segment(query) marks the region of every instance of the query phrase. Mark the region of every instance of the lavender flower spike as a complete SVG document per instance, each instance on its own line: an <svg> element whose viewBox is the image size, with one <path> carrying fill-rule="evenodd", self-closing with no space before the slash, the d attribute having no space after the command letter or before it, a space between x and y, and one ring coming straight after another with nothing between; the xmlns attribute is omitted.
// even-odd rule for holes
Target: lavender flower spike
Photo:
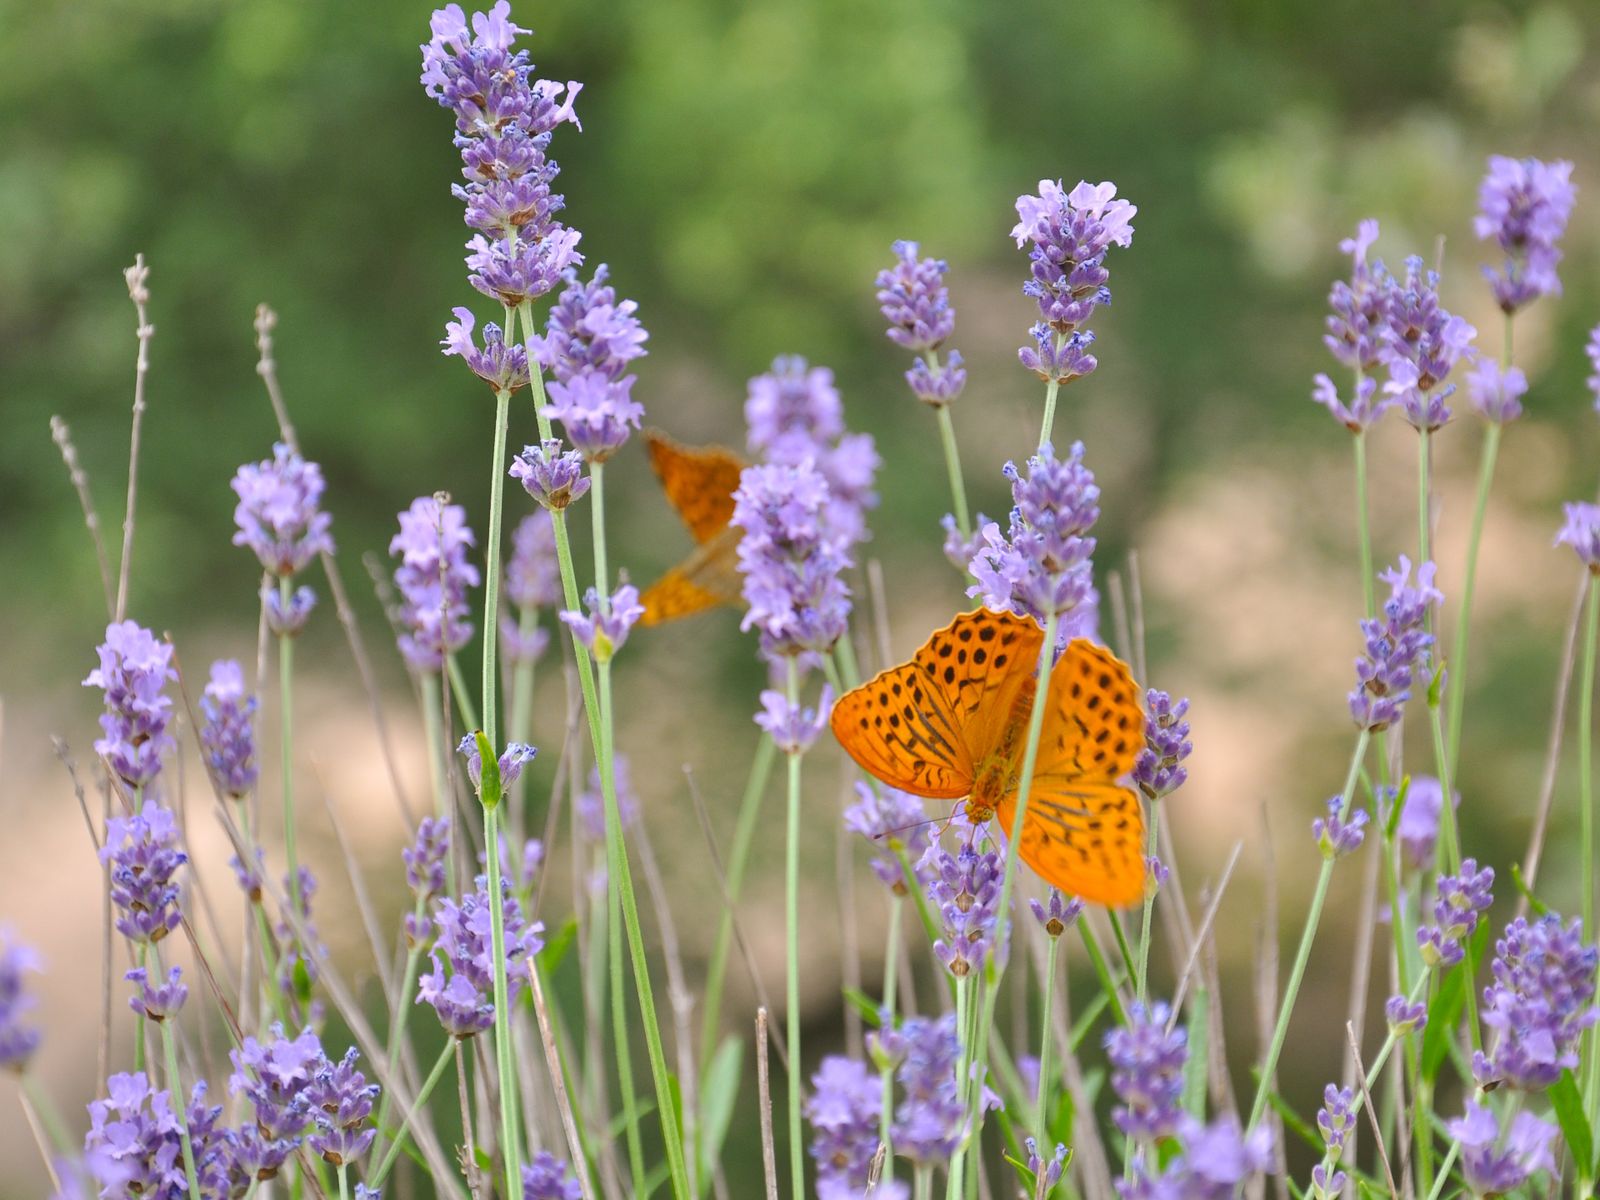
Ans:
<svg viewBox="0 0 1600 1200"><path fill-rule="evenodd" d="M961 1049L952 1012L938 1018L909 1017L899 1029L880 1034L875 1051L898 1063L897 1078L904 1096L896 1111L892 1134L896 1152L920 1164L947 1161L958 1142L966 1119L957 1090L957 1068Z"/></svg>
<svg viewBox="0 0 1600 1200"><path fill-rule="evenodd" d="M481 349L472 337L476 319L471 310L464 307L456 307L452 311L456 319L446 324L446 335L441 343L444 355L460 357L470 370L498 392L512 393L529 384L527 355L524 347L514 345L507 347L500 325L491 322L484 325Z"/></svg>
<svg viewBox="0 0 1600 1200"><path fill-rule="evenodd" d="M1594 398L1595 411L1600 411L1600 325L1596 325L1591 331L1585 349L1593 373L1586 380L1587 385Z"/></svg>
<svg viewBox="0 0 1600 1200"><path fill-rule="evenodd" d="M264 614L269 629L276 637L296 637L304 628L316 603L316 595L309 586L297 587L286 599L279 587L266 583L259 592Z"/></svg>
<svg viewBox="0 0 1600 1200"><path fill-rule="evenodd" d="M598 663L608 662L625 643L632 628L645 611L639 603L637 587L623 584L602 607L596 589L587 589L584 602L589 614L570 610L563 610L558 616L573 632L575 636L594 656Z"/></svg>
<svg viewBox="0 0 1600 1200"><path fill-rule="evenodd" d="M886 336L897 345L917 353L937 350L953 333L955 316L943 278L949 265L940 259L918 257L919 246L916 242L899 240L891 248L898 261L879 272L876 279L877 299L881 311L889 326Z"/></svg>
<svg viewBox="0 0 1600 1200"><path fill-rule="evenodd" d="M93 1193L105 1197L144 1197L161 1200L189 1195L181 1146L182 1129L188 1129L202 1195L227 1196L245 1187L237 1152L238 1135L218 1127L220 1108L205 1105L206 1089L203 1081L194 1087L182 1124L178 1115L178 1103L169 1091L156 1089L143 1072L112 1075L106 1082L106 1097L89 1103L90 1127L84 1138L83 1165L99 1189Z"/></svg>
<svg viewBox="0 0 1600 1200"><path fill-rule="evenodd" d="M1432 924L1419 926L1416 936L1423 961L1429 966L1450 967L1464 958L1463 944L1475 929L1482 914L1492 902L1493 869L1487 866L1480 869L1475 859L1463 859L1458 876L1442 875L1436 882Z"/></svg>
<svg viewBox="0 0 1600 1200"><path fill-rule="evenodd" d="M325 485L319 465L307 461L283 443L277 443L271 460L240 466L230 484L239 498L234 515L238 528L232 543L254 550L264 569L277 576L291 576L305 567L317 554L333 552L334 544L330 534L331 517L319 508Z"/></svg>
<svg viewBox="0 0 1600 1200"><path fill-rule="evenodd" d="M496 761L502 789L510 787L517 779L526 765L532 762L537 753L536 747L523 743L509 743ZM482 761L477 734L468 733L460 741L457 748L465 759L468 775L475 789L482 789Z"/></svg>
<svg viewBox="0 0 1600 1200"><path fill-rule="evenodd" d="M1343 797L1335 796L1328 799L1326 817L1315 818L1312 823L1312 833L1326 859L1332 859L1350 854L1361 847L1369 818L1366 810L1356 809L1342 817Z"/></svg>
<svg viewBox="0 0 1600 1200"><path fill-rule="evenodd" d="M1119 1129L1137 1139L1152 1140L1175 1132L1179 1120L1184 1068L1188 1055L1186 1032L1180 1027L1171 1027L1172 1014L1168 1004L1158 1001L1149 1007L1136 1002L1129 1011L1129 1025L1114 1029L1105 1035L1105 1046L1113 1070L1112 1085L1122 1104L1113 1110L1113 1117Z"/></svg>
<svg viewBox="0 0 1600 1200"><path fill-rule="evenodd" d="M1463 1116L1446 1123L1447 1132L1462 1147L1461 1162L1467 1185L1475 1197L1498 1197L1512 1192L1524 1185L1536 1173L1555 1170L1557 1165L1549 1147L1559 1132L1555 1126L1526 1111L1517 1113L1503 1139L1497 1119L1489 1108L1469 1101Z"/></svg>
<svg viewBox="0 0 1600 1200"><path fill-rule="evenodd" d="M179 887L175 880L177 870L187 861L172 812L158 804L148 801L139 813L127 817L110 817L99 859L109 867L111 900L119 913L115 927L133 942L150 943L158 941L180 925Z"/></svg>
<svg viewBox="0 0 1600 1200"><path fill-rule="evenodd" d="M1381 616L1360 622L1366 643L1364 655L1356 662L1357 686L1349 695L1349 709L1358 728L1374 731L1385 729L1399 718L1415 684L1427 685L1432 678L1431 651L1434 639L1425 629L1426 611L1442 602L1443 596L1434 585L1435 565L1430 561L1418 567L1415 587L1410 582L1411 562L1402 554L1398 567L1379 576L1391 586L1391 594L1383 606Z"/></svg>
<svg viewBox="0 0 1600 1200"><path fill-rule="evenodd" d="M1520 398L1529 390L1526 376L1520 367L1512 366L1503 370L1495 359L1483 357L1471 368L1466 378L1468 395L1474 409L1492 423L1503 424L1521 417L1523 410Z"/></svg>
<svg viewBox="0 0 1600 1200"><path fill-rule="evenodd" d="M815 708L791 705L783 693L770 689L764 690L760 696L764 710L755 716L754 721L772 737L778 749L787 754L801 754L812 745L826 725L833 700L831 688L825 684Z"/></svg>
<svg viewBox="0 0 1600 1200"><path fill-rule="evenodd" d="M1473 223L1479 240L1493 240L1505 254L1500 268L1483 268L1497 303L1509 315L1544 295L1560 295L1561 285L1556 269L1563 255L1558 247L1575 200L1576 188L1571 181L1572 163L1564 161L1545 163L1534 158L1516 159L1492 155L1479 192L1479 212Z"/></svg>
<svg viewBox="0 0 1600 1200"><path fill-rule="evenodd" d="M1388 326L1383 333L1384 342L1381 354L1390 376L1383 390L1397 398L1409 423L1422 432L1431 432L1447 423L1452 414L1445 402L1456 388L1445 381L1459 360L1470 353L1476 330L1461 317L1450 314L1439 305L1437 273L1426 269L1420 257L1409 257L1404 282L1395 286L1388 305Z"/></svg>
<svg viewBox="0 0 1600 1200"><path fill-rule="evenodd" d="M1189 740L1190 726L1187 717L1189 702L1187 697L1174 702L1169 693L1150 688L1146 694L1145 746L1136 761L1133 774L1134 781L1147 798L1153 800L1176 791L1187 780L1187 770L1182 764L1192 752L1192 744Z"/></svg>
<svg viewBox="0 0 1600 1200"><path fill-rule="evenodd" d="M806 1098L805 1113L814 1134L809 1153L817 1165L817 1200L853 1200L865 1190L871 1163L878 1146L878 1126L882 1092L879 1080L861 1061L841 1056L825 1056L811 1080L811 1094ZM906 1190L902 1183L894 1192L903 1200Z"/></svg>
<svg viewBox="0 0 1600 1200"><path fill-rule="evenodd" d="M308 1140L309 1147L332 1165L339 1166L355 1161L365 1154L376 1137L376 1129L372 1123L373 1102L381 1089L375 1084L368 1084L366 1078L356 1065L358 1053L352 1046L337 1064L324 1059L305 1092L315 1119L315 1128Z"/></svg>
<svg viewBox="0 0 1600 1200"><path fill-rule="evenodd" d="M1488 1053L1474 1052L1472 1073L1480 1086L1497 1083L1529 1091L1545 1089L1559 1079L1562 1071L1578 1066L1577 1046L1581 1034L1600 1018L1600 1010L1595 1007L1597 954L1595 946L1584 941L1581 923L1576 917L1567 926L1553 912L1531 922L1521 917L1510 923L1496 944L1491 985L1485 989L1481 1017L1484 1026L1496 1032Z"/></svg>
<svg viewBox="0 0 1600 1200"><path fill-rule="evenodd" d="M916 877L915 865L925 852L929 842L928 825L923 800L885 785L878 790L862 781L855 784L858 801L844 810L845 827L871 841L876 852L869 863L876 876L897 895L905 896L913 886L921 886L921 880ZM909 878L895 851L900 852L911 866Z"/></svg>
<svg viewBox="0 0 1600 1200"><path fill-rule="evenodd" d="M0 1069L21 1073L40 1044L41 1035L37 1029L23 1022L24 1015L36 1005L36 999L25 990L23 979L25 973L42 971L42 961L29 946L16 942L8 928L0 927Z"/></svg>
<svg viewBox="0 0 1600 1200"><path fill-rule="evenodd" d="M430 955L433 970L420 978L417 1001L431 1004L447 1032L458 1038L467 1038L494 1026L490 899L481 876L476 891L459 902L446 898L439 901L432 917L439 930L438 940ZM507 966L511 1003L515 1003L526 974L526 961L543 947L543 922L525 923L519 902L507 889L502 898Z"/></svg>
<svg viewBox="0 0 1600 1200"><path fill-rule="evenodd" d="M996 951L995 940L1003 866L1000 854L992 850L980 852L970 839L953 856L935 841L925 855L918 872L928 877L927 896L942 919L943 935L934 943L934 954L954 976L962 977L982 968L987 958Z"/></svg>
<svg viewBox="0 0 1600 1200"><path fill-rule="evenodd" d="M583 1192L580 1184L571 1174L569 1168L547 1151L540 1151L534 1154L531 1161L523 1165L521 1173L521 1200L582 1200Z"/></svg>
<svg viewBox="0 0 1600 1200"><path fill-rule="evenodd" d="M1019 248L1031 242L1030 259L1032 276L1023 293L1036 299L1042 319L1053 329L1065 335L1082 325L1097 306L1110 303L1104 258L1111 246L1130 246L1134 230L1130 222L1138 209L1123 199L1116 199L1116 186L1108 181L1095 186L1082 181L1067 193L1059 182L1046 179L1039 182L1039 194L1019 197L1015 205L1019 220L1010 233Z"/></svg>
<svg viewBox="0 0 1600 1200"><path fill-rule="evenodd" d="M473 634L467 591L481 581L479 570L466 557L475 540L462 506L445 503L443 493L415 499L408 510L398 515L400 530L391 540L388 553L402 557L393 578L401 599L397 615L400 648L409 665L420 671L442 671L450 655L465 645Z"/></svg>
<svg viewBox="0 0 1600 1200"><path fill-rule="evenodd" d="M188 989L181 981L181 969L176 966L170 968L166 982L162 984L151 984L148 970L139 968L125 972L124 979L135 985L136 990L129 1000L129 1005L132 1010L155 1022L160 1022L178 1013L188 997Z"/></svg>
<svg viewBox="0 0 1600 1200"><path fill-rule="evenodd" d="M106 711L99 719L104 735L94 746L118 777L135 788L149 784L159 773L162 755L175 748L175 741L167 732L172 700L163 693L167 682L178 678L171 667L172 646L130 620L107 625L105 642L98 648L99 666L86 677L82 684L104 689Z"/></svg>
<svg viewBox="0 0 1600 1200"><path fill-rule="evenodd" d="M227 795L242 799L254 787L259 773L252 719L258 708L257 698L246 691L242 666L235 660L219 660L211 665L210 677L199 704L203 720L200 738L207 766L219 790Z"/></svg>
<svg viewBox="0 0 1600 1200"><path fill-rule="evenodd" d="M542 441L538 446L526 446L509 467L509 475L520 482L531 497L547 510L561 511L589 490L590 480L583 474L583 456L576 451L562 451L562 441L553 438Z"/></svg>
<svg viewBox="0 0 1600 1200"><path fill-rule="evenodd" d="M1584 502L1564 503L1565 523L1555 539L1555 545L1569 545L1592 574L1600 574L1600 505Z"/></svg>

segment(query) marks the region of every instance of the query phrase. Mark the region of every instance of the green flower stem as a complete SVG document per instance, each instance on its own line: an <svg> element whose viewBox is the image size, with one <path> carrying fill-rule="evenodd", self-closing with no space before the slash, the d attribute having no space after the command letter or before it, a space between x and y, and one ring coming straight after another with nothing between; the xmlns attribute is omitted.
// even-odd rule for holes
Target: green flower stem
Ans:
<svg viewBox="0 0 1600 1200"><path fill-rule="evenodd" d="M296 882L298 871L292 786L292 704L293 638L286 633L278 636L281 727L280 731L282 788L285 851L292 903L300 891ZM291 580L287 576L279 578L279 596L284 612L288 611L291 598Z"/></svg>
<svg viewBox="0 0 1600 1200"><path fill-rule="evenodd" d="M1051 1054L1053 1039L1052 1017L1057 958L1060 940L1059 936L1049 936L1048 943L1041 1015L1041 1040L1038 1081L1035 1108L1036 1133L1042 1153L1050 1143L1048 1135L1048 1113L1046 1105L1051 1075Z"/></svg>
<svg viewBox="0 0 1600 1200"><path fill-rule="evenodd" d="M955 435L949 403L935 405L940 431L940 435L952 494L953 512L958 530L964 539L970 537L972 531L958 445ZM937 377L940 372L938 351L929 351L925 356L932 374Z"/></svg>
<svg viewBox="0 0 1600 1200"><path fill-rule="evenodd" d="M626 977L623 959L623 935L619 890L608 883L605 924L613 1042L616 1056L618 1083L624 1115L626 1140L634 1195L646 1195L645 1169L635 1080L624 990ZM602 667L602 677L608 674L608 667Z"/></svg>
<svg viewBox="0 0 1600 1200"><path fill-rule="evenodd" d="M175 1036L172 1027L172 1019L157 1021L160 1028L168 1086L172 1099L172 1109L179 1128L182 1155L190 1200L200 1200L200 1187L188 1122L185 1097L180 1078Z"/></svg>
<svg viewBox="0 0 1600 1200"><path fill-rule="evenodd" d="M1104 995L1117 1023L1124 1026L1128 1024L1128 1017L1119 995L1116 981L1112 974L1105 954L1088 919L1084 917L1075 922Z"/></svg>
<svg viewBox="0 0 1600 1200"><path fill-rule="evenodd" d="M884 1029L892 1028L896 1011L898 970L903 897L891 892L889 924L886 945L883 989ZM879 1136L884 1149L884 1164L880 1187L887 1191L894 1178L894 1156L892 1134L894 1069L887 1061L880 1069L882 1098L880 1111Z"/></svg>
<svg viewBox="0 0 1600 1200"><path fill-rule="evenodd" d="M954 991L956 1026L958 1037L957 1091L965 1109L968 1103L967 1097L972 1071L972 1052L971 1019L973 978L969 975L954 977ZM954 1150L947 1175L947 1200L959 1200L966 1155L966 1138Z"/></svg>
<svg viewBox="0 0 1600 1200"><path fill-rule="evenodd" d="M1257 1089L1245 1129L1253 1129L1259 1122L1265 1110L1277 1064L1287 1035L1289 1023L1303 979L1331 879L1335 858L1324 857L1302 935L1266 1058L1262 1065ZM1345 782L1340 794L1342 798L1340 820L1347 819L1352 807L1353 790L1371 738L1370 730L1363 729L1358 736Z"/></svg>
<svg viewBox="0 0 1600 1200"><path fill-rule="evenodd" d="M349 1200L348 1177L347 1179L348 1167L346 1163L341 1162L337 1170L341 1200Z"/></svg>
<svg viewBox="0 0 1600 1200"><path fill-rule="evenodd" d="M1047 382L1045 408L1039 441L1040 447L1052 441L1054 420L1058 394L1060 387L1059 381L1053 379ZM1058 343L1060 338L1058 333L1057 337Z"/></svg>
<svg viewBox="0 0 1600 1200"><path fill-rule="evenodd" d="M489 526L484 548L484 618L482 628L483 651L481 688L482 700L482 727L497 754L501 746L497 717L498 682L497 671L498 618L500 577L500 548L504 501L504 482L507 476L506 449L509 415L510 391L497 390L491 482Z"/></svg>
<svg viewBox="0 0 1600 1200"><path fill-rule="evenodd" d="M754 757L741 802L728 862L725 882L727 901L723 908L708 967L701 1038L701 1078L705 1077L720 1029L720 1011L733 930L734 917L762 804L777 753L775 743L763 733Z"/></svg>
<svg viewBox="0 0 1600 1200"><path fill-rule="evenodd" d="M452 653L447 659L447 668L449 673L451 692L458 712L466 729L470 730L480 728L477 711L471 697L471 691L467 685L457 657ZM452 748L446 745L446 753L450 752Z"/></svg>
<svg viewBox="0 0 1600 1200"><path fill-rule="evenodd" d="M134 1070L137 1074L145 1069L146 1052L144 1023L146 1018L135 1012L134 1047ZM141 941L137 946L136 957L139 968L149 970L149 944Z"/></svg>
<svg viewBox="0 0 1600 1200"><path fill-rule="evenodd" d="M1587 936L1593 937L1595 914L1595 849L1593 775L1593 710L1597 649L1600 638L1600 590L1595 574L1591 574L1588 580L1585 608L1585 642L1579 695L1578 736L1580 811L1582 906L1583 929ZM1584 1035L1587 1053L1584 1068L1583 1094L1584 1108L1592 1128L1600 1098L1600 1039L1592 1026Z"/></svg>
<svg viewBox="0 0 1600 1200"><path fill-rule="evenodd" d="M801 1020L799 1000L799 956L798 952L801 753L797 750L788 753L785 877L786 914L786 1040L787 1044L789 1152L793 1197L804 1197L804 1149L801 1130L802 1098L804 1076L801 1055ZM797 658L790 656L787 660L786 695L791 711L799 707L799 671Z"/></svg>
<svg viewBox="0 0 1600 1200"><path fill-rule="evenodd" d="M603 462L596 460L589 463L591 486L589 497L593 536L594 564L598 602L602 612L609 612L609 594L606 528L605 523Z"/></svg>
<svg viewBox="0 0 1600 1200"><path fill-rule="evenodd" d="M404 1045L409 1014L413 1006L410 999L416 980L420 958L420 947L409 944L403 970L402 985L396 996L396 1010L388 1041L388 1072L390 1077L398 1077L402 1047ZM391 1092L386 1087L381 1094L375 1125L382 1139L391 1102ZM420 896L413 906L413 917L421 918L425 905Z"/></svg>
<svg viewBox="0 0 1600 1200"><path fill-rule="evenodd" d="M1365 615L1370 618L1376 614L1375 587L1369 512L1366 443L1366 430L1354 433L1353 440L1360 568ZM1359 389L1362 373L1357 369L1357 385Z"/></svg>
<svg viewBox="0 0 1600 1200"><path fill-rule="evenodd" d="M1427 1194L1426 1200L1439 1200L1449 1179L1450 1171L1460 1151L1460 1140L1452 1139L1445 1158L1440 1165L1438 1173L1432 1187Z"/></svg>
<svg viewBox="0 0 1600 1200"><path fill-rule="evenodd" d="M1427 430L1419 431L1418 446L1418 533L1419 563L1425 563L1431 560L1430 513L1430 500L1431 438ZM1433 611L1429 608L1429 618L1431 622Z"/></svg>
<svg viewBox="0 0 1600 1200"><path fill-rule="evenodd" d="M534 688L535 664L531 658L520 658L512 669L510 708L508 718L508 741L526 743L531 740L532 702ZM518 821L525 821L525 801L528 779L525 771L514 784L511 798L512 810ZM532 606L519 608L518 623L519 638L525 644L537 628L537 612Z"/></svg>
<svg viewBox="0 0 1600 1200"><path fill-rule="evenodd" d="M1453 769L1459 761L1460 743L1467 671L1468 634L1479 550L1490 488L1493 480L1502 427L1499 423L1489 423L1484 436L1475 503L1467 551L1466 567L1451 656L1447 663L1449 702L1448 737L1449 763Z"/></svg>
<svg viewBox="0 0 1600 1200"><path fill-rule="evenodd" d="M448 1038L430 1073L422 1085L410 1109L405 1115L392 1143L377 1169L373 1174L369 1186L375 1191L381 1188L384 1181L409 1139L411 1123L428 1099L452 1060L455 1042L454 1038Z"/></svg>
<svg viewBox="0 0 1600 1200"><path fill-rule="evenodd" d="M510 1002L499 846L500 836L499 820L500 798L496 795L492 804L487 802L483 805L489 904L491 919L491 947L494 967L493 984L495 1011L494 1033L497 1072L499 1079L499 1111L507 1196L520 1196L522 1159L518 1110L518 1087L512 1036L513 1015Z"/></svg>
<svg viewBox="0 0 1600 1200"><path fill-rule="evenodd" d="M442 684L440 676L426 671L421 679L423 715L430 774L434 797L435 814L446 819L452 834L452 845L445 858L447 892L457 894L457 875L455 845L456 809L450 792L447 763L450 751L446 743L442 705Z"/></svg>

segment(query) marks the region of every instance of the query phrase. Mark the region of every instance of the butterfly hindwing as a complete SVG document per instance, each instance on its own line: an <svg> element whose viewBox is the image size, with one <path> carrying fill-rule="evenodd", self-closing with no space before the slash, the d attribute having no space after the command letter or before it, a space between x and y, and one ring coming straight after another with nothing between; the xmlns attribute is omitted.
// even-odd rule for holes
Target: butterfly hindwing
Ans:
<svg viewBox="0 0 1600 1200"><path fill-rule="evenodd" d="M1143 817L1134 790L1107 780L1084 780L1057 774L1034 775L1018 855L1051 886L1090 902L1116 907L1130 905L1142 897L1145 882ZM996 811L1002 829L1009 831L1015 812L1015 795L1006 796Z"/></svg>
<svg viewBox="0 0 1600 1200"><path fill-rule="evenodd" d="M696 542L707 543L727 530L734 508L733 494L738 487L745 462L733 452L716 446L692 447L683 445L654 430L645 433L651 464L659 478L669 501L689 529Z"/></svg>
<svg viewBox="0 0 1600 1200"><path fill-rule="evenodd" d="M683 562L669 571L644 591L639 600L645 611L641 622L648 626L683 617L721 605L739 605L742 596L741 581L737 568L738 530L726 527L719 536L700 546Z"/></svg>

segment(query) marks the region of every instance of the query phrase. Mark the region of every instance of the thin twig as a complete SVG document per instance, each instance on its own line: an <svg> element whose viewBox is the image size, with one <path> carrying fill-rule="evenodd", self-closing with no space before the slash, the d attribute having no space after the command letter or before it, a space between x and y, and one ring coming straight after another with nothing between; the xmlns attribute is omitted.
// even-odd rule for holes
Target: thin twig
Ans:
<svg viewBox="0 0 1600 1200"><path fill-rule="evenodd" d="M322 775L320 763L313 759L312 767L318 783L317 791L345 861L345 865L360 919L368 939L380 985L391 1020L403 998L395 996L397 984L385 966L387 958L379 925L365 882L364 876Z"/></svg>
<svg viewBox="0 0 1600 1200"><path fill-rule="evenodd" d="M67 424L58 415L51 415L50 422L52 439L58 447L67 470L70 482L76 492L93 545L102 583L108 617L114 617L116 610L115 585L99 517L93 501L92 493L87 476L82 468Z"/></svg>
<svg viewBox="0 0 1600 1200"><path fill-rule="evenodd" d="M756 1042L759 1108L766 1200L778 1200L775 1152L773 1140L772 1114L768 1060L768 1010L764 1005L758 1008L756 1018Z"/></svg>
<svg viewBox="0 0 1600 1200"><path fill-rule="evenodd" d="M593 1200L594 1195L589 1176L587 1160L584 1154L566 1087L560 1059L552 1031L547 1008L536 964L531 956L526 963L531 985L532 999L550 1078L570 1157L584 1200Z"/></svg>
<svg viewBox="0 0 1600 1200"><path fill-rule="evenodd" d="M1372 1130L1378 1156L1385 1173L1391 1197L1396 1197L1398 1191L1386 1150L1376 1108L1367 1086L1365 1076L1366 1072L1362 1060L1357 1033L1352 1022L1346 1022L1346 1029L1355 1069L1355 1077L1359 1084L1363 1100L1363 1106Z"/></svg>
<svg viewBox="0 0 1600 1200"><path fill-rule="evenodd" d="M102 863L102 930L101 963L102 985L101 989L102 1007L97 1050L97 1080L108 1079L112 1012L111 958L112 954L112 926L109 863ZM65 739L53 735L51 739L55 752L67 773L98 860L102 843L87 805L86 794L78 776L75 762ZM103 801L103 819L109 817L109 795Z"/></svg>
<svg viewBox="0 0 1600 1200"><path fill-rule="evenodd" d="M1268 1092L1277 1092L1276 1064L1265 1063L1270 1054L1278 1015L1279 954L1279 926L1278 885L1270 822L1265 802L1260 808L1264 889L1262 918L1259 928L1260 948L1256 958L1256 1002L1257 1036L1263 1063L1271 1069L1259 1085ZM1280 1178L1285 1167L1281 1123L1274 1114L1268 1118L1274 1131L1274 1153Z"/></svg>
<svg viewBox="0 0 1600 1200"><path fill-rule="evenodd" d="M18 1087L18 1098L26 1120L52 1184L57 1194L63 1194L62 1185L55 1168L55 1157L39 1116L25 1088Z"/></svg>
<svg viewBox="0 0 1600 1200"><path fill-rule="evenodd" d="M148 344L156 331L147 319L148 289L146 285L149 273L143 255L138 254L133 266L125 269L124 274L130 299L135 306L138 320L136 332L138 347L132 417L127 493L123 526L123 538L113 619L120 621L125 617L131 569L131 554L134 531L137 493L137 471L141 441L142 424L146 406L146 379L149 368Z"/></svg>
<svg viewBox="0 0 1600 1200"><path fill-rule="evenodd" d="M1242 852L1243 841L1236 841L1206 910L1177 983L1171 1008L1174 1016L1181 1010L1189 982L1199 960L1203 943L1210 937L1212 926L1235 867Z"/></svg>
<svg viewBox="0 0 1600 1200"><path fill-rule="evenodd" d="M1369 851L1365 874L1363 879L1360 906L1351 971L1351 982L1348 1004L1348 1025L1353 1028L1357 1046L1363 1035L1370 981L1372 950L1377 923L1375 919L1379 866L1386 846L1380 837ZM1360 1075L1359 1062L1347 1065L1341 1086L1349 1087L1353 1084L1352 1072ZM1354 1161L1359 1141L1359 1129L1350 1129L1349 1153Z"/></svg>

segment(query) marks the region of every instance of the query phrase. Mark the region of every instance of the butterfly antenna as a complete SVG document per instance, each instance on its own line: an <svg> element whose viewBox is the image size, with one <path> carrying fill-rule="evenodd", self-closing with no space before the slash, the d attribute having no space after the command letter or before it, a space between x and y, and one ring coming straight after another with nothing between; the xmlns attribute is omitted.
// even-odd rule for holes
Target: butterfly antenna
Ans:
<svg viewBox="0 0 1600 1200"><path fill-rule="evenodd" d="M870 836L870 840L879 841L885 838L929 825L936 825L940 827L936 834L942 836L951 821L960 809L960 804L948 817L935 817L884 830Z"/></svg>

